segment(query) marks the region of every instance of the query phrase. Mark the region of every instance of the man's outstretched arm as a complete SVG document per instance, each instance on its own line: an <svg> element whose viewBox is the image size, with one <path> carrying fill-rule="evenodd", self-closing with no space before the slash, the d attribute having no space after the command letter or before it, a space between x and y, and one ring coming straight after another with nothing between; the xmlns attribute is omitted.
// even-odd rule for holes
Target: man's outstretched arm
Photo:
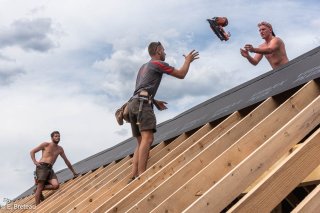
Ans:
<svg viewBox="0 0 320 213"><path fill-rule="evenodd" d="M195 60L199 58L199 52L197 52L194 50L193 50L187 55L182 55L186 58L185 59L184 63L180 69L176 69L170 74L173 76L180 79L184 79L184 78L187 74L189 70L190 64Z"/></svg>
<svg viewBox="0 0 320 213"><path fill-rule="evenodd" d="M263 55L258 53L255 54L254 57L251 57L248 51L249 50L243 49L240 48L240 52L242 56L246 58L252 65L257 65L260 61L262 59Z"/></svg>
<svg viewBox="0 0 320 213"><path fill-rule="evenodd" d="M251 52L261 54L270 54L274 52L280 48L281 40L278 38L273 38L268 45L260 45L260 46L256 48L254 47L250 44L246 44L244 48L248 51Z"/></svg>

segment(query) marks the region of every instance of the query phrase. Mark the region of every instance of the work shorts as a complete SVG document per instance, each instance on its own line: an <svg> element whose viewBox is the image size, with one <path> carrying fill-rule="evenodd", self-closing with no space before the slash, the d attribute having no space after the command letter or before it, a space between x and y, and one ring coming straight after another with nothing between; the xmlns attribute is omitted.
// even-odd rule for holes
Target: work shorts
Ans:
<svg viewBox="0 0 320 213"><path fill-rule="evenodd" d="M37 181L48 181L53 179L57 179L57 177L52 168L52 165L47 163L41 162L40 161L40 166L37 166L36 169L36 177Z"/></svg>
<svg viewBox="0 0 320 213"><path fill-rule="evenodd" d="M143 101L142 111L140 115L140 117L138 116L139 112L140 99L136 98L133 98L129 103L128 108L129 106L129 115L131 126L133 136L136 137L141 136L141 131L150 130L151 130L156 133L156 118L154 113L152 104L147 101ZM139 117L139 124L137 124L138 121L138 117Z"/></svg>

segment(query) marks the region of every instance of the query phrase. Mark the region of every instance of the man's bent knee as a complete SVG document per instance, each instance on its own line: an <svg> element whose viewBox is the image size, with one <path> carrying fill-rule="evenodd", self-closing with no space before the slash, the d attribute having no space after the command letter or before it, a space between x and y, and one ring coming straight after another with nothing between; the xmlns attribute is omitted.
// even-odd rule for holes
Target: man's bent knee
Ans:
<svg viewBox="0 0 320 213"><path fill-rule="evenodd" d="M53 183L52 188L55 190L59 189L60 184L59 186L59 184L54 184Z"/></svg>
<svg viewBox="0 0 320 213"><path fill-rule="evenodd" d="M54 178L55 179L51 179L49 182L50 185L51 183L51 188L54 190L59 189L60 184L59 184L58 180Z"/></svg>

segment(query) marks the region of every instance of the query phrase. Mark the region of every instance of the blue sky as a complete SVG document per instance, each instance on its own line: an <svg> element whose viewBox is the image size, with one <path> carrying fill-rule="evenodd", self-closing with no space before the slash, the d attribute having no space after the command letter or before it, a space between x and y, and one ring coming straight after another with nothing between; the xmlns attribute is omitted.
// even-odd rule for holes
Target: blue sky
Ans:
<svg viewBox="0 0 320 213"><path fill-rule="evenodd" d="M246 0L215 1L209 0L165 0L157 2L142 0L105 1L101 0L68 0L44 1L0 0L0 137L0 157L1 165L0 188L0 204L4 198L14 198L32 186L34 166L29 155L30 150L42 142L50 140L50 133L55 130L61 131L61 143L70 161L74 163L119 143L131 136L129 125L118 126L114 118L114 110L131 96L135 82L136 72L143 63L149 60L146 46L152 41L161 41L166 49L167 57L166 61L173 66L180 67L185 59L181 56L193 49L200 51L200 59L191 64L190 71L184 81L165 76L156 97L168 101L168 111L156 112L158 123L167 120L204 101L266 72L272 69L264 58L258 66L252 66L238 52L247 42L257 46L263 42L258 33L257 22L266 21L271 23L275 32L285 43L289 60L293 59L320 45L320 5L319 1L285 0L256 1ZM215 16L225 16L229 18L229 24L226 29L232 34L229 42L221 42L212 32L206 20ZM57 171L66 167L60 157L53 168Z"/></svg>

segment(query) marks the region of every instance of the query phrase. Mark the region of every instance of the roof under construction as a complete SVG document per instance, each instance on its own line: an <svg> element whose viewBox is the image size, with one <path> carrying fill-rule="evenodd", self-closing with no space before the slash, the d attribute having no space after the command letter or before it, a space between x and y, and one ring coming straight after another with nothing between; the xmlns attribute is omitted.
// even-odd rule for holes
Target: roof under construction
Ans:
<svg viewBox="0 0 320 213"><path fill-rule="evenodd" d="M125 212L162 212L167 211L204 212L238 211L249 212L258 208L263 212L279 208L297 211L307 207L315 209L314 199L320 203L320 187L316 187L320 179L320 168L319 146L320 102L320 46L292 60L288 63L214 97L158 125L151 151L147 171L136 180L127 185L131 164L130 160L136 145L135 138L131 138L74 164L74 168L83 175L74 179L72 174L67 168L56 173L61 184L60 190L45 193L47 199L36 208L43 211L63 212L72 211ZM33 186L16 198L16 203L34 203ZM306 192L302 198L294 194L294 190L298 190L302 187ZM290 199L291 204L284 203L286 198ZM293 199L292 195L300 198Z"/></svg>

